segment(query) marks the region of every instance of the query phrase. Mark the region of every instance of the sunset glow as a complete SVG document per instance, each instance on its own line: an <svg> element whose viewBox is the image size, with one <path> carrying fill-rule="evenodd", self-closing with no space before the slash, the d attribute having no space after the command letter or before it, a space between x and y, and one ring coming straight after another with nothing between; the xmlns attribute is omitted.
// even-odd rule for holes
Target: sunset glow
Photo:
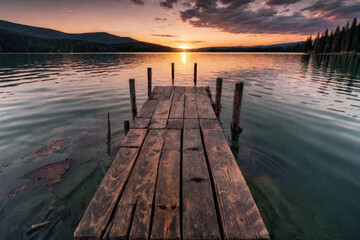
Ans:
<svg viewBox="0 0 360 240"><path fill-rule="evenodd" d="M53 29L71 33L96 32L106 32L120 36L129 37L142 41L173 47L185 49L214 46L246 46L265 45L300 41L304 41L308 35L314 34L327 28L334 29L338 24L342 25L360 15L360 2L351 0L345 1L332 0L326 1L294 0L256 0L242 1L232 0L228 1L162 0L149 1L145 0L105 0L101 1L93 0L84 1L76 0L53 1L41 0L30 1L26 0L11 1L0 0L0 9L1 19L17 23Z"/></svg>

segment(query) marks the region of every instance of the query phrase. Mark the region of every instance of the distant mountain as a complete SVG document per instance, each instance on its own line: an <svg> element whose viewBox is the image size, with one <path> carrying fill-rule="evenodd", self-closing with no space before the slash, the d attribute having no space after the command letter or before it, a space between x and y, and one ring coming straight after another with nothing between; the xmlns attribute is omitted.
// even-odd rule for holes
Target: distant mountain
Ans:
<svg viewBox="0 0 360 240"><path fill-rule="evenodd" d="M42 28L25 25L10 22L6 21L0 20L0 30L4 30L10 32L28 35L29 36L48 39L67 39L84 41L97 43L104 44L113 44L134 43L138 41L129 37L121 37L104 32L86 33L76 34L72 34L45 28Z"/></svg>
<svg viewBox="0 0 360 240"><path fill-rule="evenodd" d="M300 41L302 42L283 43L279 44L265 45L250 46L248 47L244 46L218 47L209 47L194 49L191 51L198 52L278 52L276 51L285 52L298 52L302 51L302 49L304 41Z"/></svg>

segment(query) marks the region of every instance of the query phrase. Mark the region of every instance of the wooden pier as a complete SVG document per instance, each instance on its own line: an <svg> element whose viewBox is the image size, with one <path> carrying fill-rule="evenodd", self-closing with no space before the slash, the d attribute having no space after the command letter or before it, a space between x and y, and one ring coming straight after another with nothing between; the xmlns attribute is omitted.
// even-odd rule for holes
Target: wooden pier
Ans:
<svg viewBox="0 0 360 240"><path fill-rule="evenodd" d="M134 120L127 135L124 140L118 153L81 220L74 234L75 239L232 239L269 239L269 235L256 205L234 157L212 106L212 101L204 87L167 87L155 86L139 113L134 115Z"/></svg>

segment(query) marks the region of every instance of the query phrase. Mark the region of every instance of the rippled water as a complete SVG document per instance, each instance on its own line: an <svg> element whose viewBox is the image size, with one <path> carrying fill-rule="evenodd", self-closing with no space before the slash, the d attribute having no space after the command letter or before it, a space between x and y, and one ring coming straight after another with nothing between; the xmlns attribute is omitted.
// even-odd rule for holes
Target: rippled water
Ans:
<svg viewBox="0 0 360 240"><path fill-rule="evenodd" d="M359 232L360 204L360 56L312 56L297 54L248 54L169 53L149 54L88 54L0 55L0 235L6 239L70 239L77 224L113 159L124 136L122 120L131 119L128 79L135 78L138 108L146 101L147 92L146 67L153 67L153 85L171 85L170 63L175 61L176 75L175 84L192 86L193 82L193 63L198 62L198 85L210 86L214 94L216 77L224 78L221 121L230 139L229 131L234 83L239 80L245 82L241 126L244 130L238 142L232 141L232 147L273 239L357 239ZM59 161L72 158L73 162L59 183L37 186L31 185L33 180L23 176L28 172L47 164ZM111 114L112 130L111 152L107 152L106 139L106 112ZM38 150L47 150L57 144L58 148L47 153ZM42 227L32 226L46 221L50 222Z"/></svg>

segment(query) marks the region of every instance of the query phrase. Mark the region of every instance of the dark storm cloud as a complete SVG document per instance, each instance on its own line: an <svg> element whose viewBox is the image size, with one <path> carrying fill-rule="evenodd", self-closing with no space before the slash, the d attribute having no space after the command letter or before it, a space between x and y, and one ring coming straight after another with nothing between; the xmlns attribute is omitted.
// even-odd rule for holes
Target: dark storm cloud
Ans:
<svg viewBox="0 0 360 240"><path fill-rule="evenodd" d="M161 6L168 9L172 9L174 5L175 4L179 1L177 0L167 0L163 1L160 1L160 6Z"/></svg>
<svg viewBox="0 0 360 240"><path fill-rule="evenodd" d="M178 35L174 35L164 34L152 34L152 36L161 37L166 37L171 38L180 37Z"/></svg>
<svg viewBox="0 0 360 240"><path fill-rule="evenodd" d="M180 12L181 18L184 21L195 27L200 27L215 28L225 32L236 33L276 33L305 34L317 32L320 29L334 27L334 23L326 19L320 18L307 18L299 12L295 12L291 15L280 15L275 8L269 7L252 10L248 7L251 0L193 0L191 8ZM224 6L219 6L220 2Z"/></svg>
<svg viewBox="0 0 360 240"><path fill-rule="evenodd" d="M288 5L296 3L302 1L300 0L267 0L266 3L268 5Z"/></svg>
<svg viewBox="0 0 360 240"><path fill-rule="evenodd" d="M323 17L327 18L343 20L345 19L350 20L350 19L355 17L359 17L360 13L360 3L353 3L347 4L343 2L345 1L339 0L320 0L309 6L305 8L301 9L301 11L309 11L314 14L318 14Z"/></svg>

